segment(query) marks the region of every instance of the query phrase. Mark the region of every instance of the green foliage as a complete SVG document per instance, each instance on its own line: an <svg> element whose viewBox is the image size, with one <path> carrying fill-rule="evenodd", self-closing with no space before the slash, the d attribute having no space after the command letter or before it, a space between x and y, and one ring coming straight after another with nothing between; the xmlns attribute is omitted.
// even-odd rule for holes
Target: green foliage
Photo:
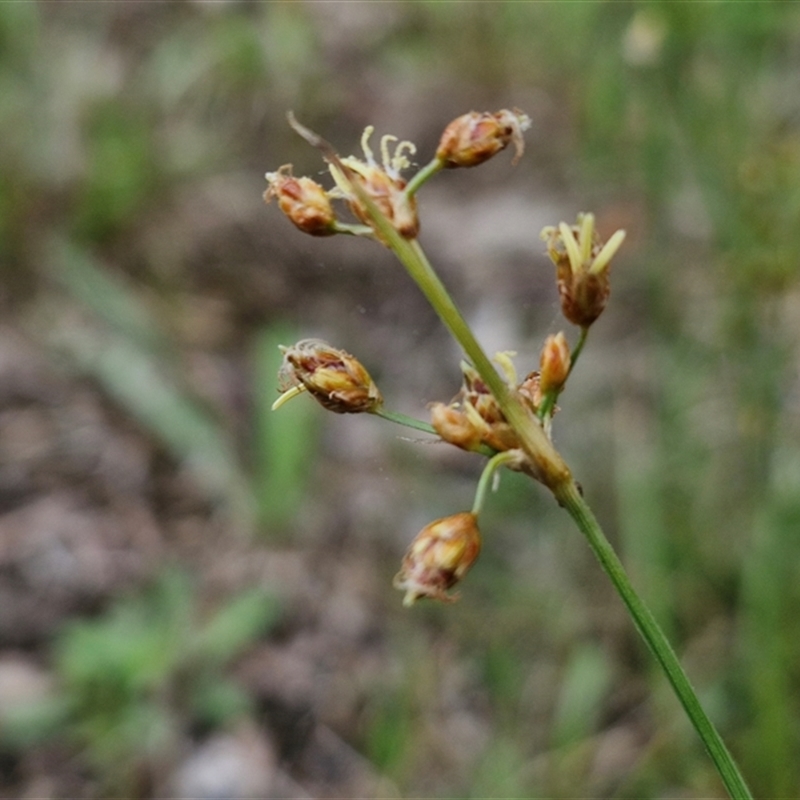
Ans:
<svg viewBox="0 0 800 800"><path fill-rule="evenodd" d="M76 238L98 242L106 240L124 226L129 225L143 212L154 198L156 186L155 179L159 172L151 139L152 124L141 108L128 108L123 101L114 99L94 104L87 112L85 126L85 148L87 163L75 213Z"/></svg>
<svg viewBox="0 0 800 800"><path fill-rule="evenodd" d="M84 327L54 325L48 333L50 344L67 356L75 368L99 381L109 394L164 443L176 459L188 465L213 499L227 507L238 521L247 525L251 519L253 499L248 479L231 447L227 433L218 417L201 401L188 383L180 378L181 367L175 347L154 313L137 295L135 288L103 271L94 259L84 250L61 242L52 242L50 251L53 262L53 276L88 310L91 322Z"/></svg>
<svg viewBox="0 0 800 800"><path fill-rule="evenodd" d="M586 738L592 734L598 722L603 700L610 684L609 668L604 654L594 645L586 644L576 648L569 661L561 683L560 694L553 726L554 745L558 747Z"/></svg>
<svg viewBox="0 0 800 800"><path fill-rule="evenodd" d="M541 792L530 786L530 766L516 739L509 737L495 738L488 747L475 772L469 797L479 800L483 798L494 798L498 800L505 798L539 796Z"/></svg>
<svg viewBox="0 0 800 800"><path fill-rule="evenodd" d="M365 739L368 756L386 775L400 776L408 765L413 739L413 723L414 711L408 689L404 691L391 691L378 698L371 712Z"/></svg>
<svg viewBox="0 0 800 800"><path fill-rule="evenodd" d="M174 751L188 731L186 726L217 727L250 710L247 694L223 674L226 666L274 624L278 611L275 601L260 590L245 590L211 613L202 608L192 582L184 572L167 571L146 592L122 598L98 619L72 622L60 635L55 647L55 662L59 685L58 694L40 706L19 712L6 737L18 746L59 733L84 749L87 759L110 790L130 791L136 770L145 765L155 765Z"/></svg>

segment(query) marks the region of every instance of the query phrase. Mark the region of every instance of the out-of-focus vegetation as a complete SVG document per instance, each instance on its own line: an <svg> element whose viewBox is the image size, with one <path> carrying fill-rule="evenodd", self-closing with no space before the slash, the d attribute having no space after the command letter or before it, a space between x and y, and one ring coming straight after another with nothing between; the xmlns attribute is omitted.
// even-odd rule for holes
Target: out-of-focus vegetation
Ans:
<svg viewBox="0 0 800 800"><path fill-rule="evenodd" d="M260 636L275 616L274 603L260 589L241 592L205 621L200 619L199 601L187 575L168 571L140 597L120 598L101 620L75 621L65 628L55 645L55 664L60 690L37 705L20 708L9 729L26 745L60 735L79 745L100 782L101 792L133 797L143 791L140 782L149 773L158 775L175 757L188 730L213 728L251 711L250 700L243 689L224 677L222 669Z"/></svg>
<svg viewBox="0 0 800 800"><path fill-rule="evenodd" d="M500 158L476 171L438 176L420 195L423 242L490 349L517 349L521 370L531 367L558 305L537 229L592 209L604 234L625 226L629 237L615 267L612 299L562 400L554 435L759 796L792 797L800 793L800 645L795 634L800 564L800 91L800 10L788 3L0 3L0 728L1 792L9 796L101 796L110 785L143 796L185 791L200 796L271 796L611 797L712 796L721 792L711 766L570 521L526 480L508 475L485 513L486 546L455 607L403 610L389 583L405 544L426 521L468 507L478 465L470 458L405 441L376 421L330 417L304 397L271 415L278 343L317 334L361 357L393 407L424 417L426 403L456 393L458 355L390 256L368 242L303 237L261 200L264 172L293 161L297 174L316 174L322 165L284 122L288 109L347 153L355 151L364 124L417 142L424 163L448 120L468 110L520 106L535 120L524 159L513 169ZM268 765L248 783L191 783L222 743L246 764L254 742ZM194 574L193 590L173 575L151 589L166 560Z"/></svg>

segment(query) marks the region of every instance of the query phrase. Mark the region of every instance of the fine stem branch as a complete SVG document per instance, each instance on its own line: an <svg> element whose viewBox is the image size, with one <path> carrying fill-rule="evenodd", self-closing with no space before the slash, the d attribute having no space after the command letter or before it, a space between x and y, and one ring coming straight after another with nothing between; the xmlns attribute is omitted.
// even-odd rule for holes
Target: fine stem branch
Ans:
<svg viewBox="0 0 800 800"><path fill-rule="evenodd" d="M406 415L399 412L390 411L382 407L370 412L374 415L403 426L420 431L431 434L437 437L437 442L441 442L438 433L432 425L426 422ZM491 458L497 454L493 448L483 444L479 444L472 447L470 451Z"/></svg>
<svg viewBox="0 0 800 800"><path fill-rule="evenodd" d="M487 493L498 468L515 460L518 456L512 451L504 451L496 454L487 462L481 475L477 488L472 509L472 513L477 515L481 512Z"/></svg>
<svg viewBox="0 0 800 800"><path fill-rule="evenodd" d="M570 364L567 376L568 378L571 374L579 358L587 339L589 331L589 327L581 327L581 330L578 341L570 356Z"/></svg>
<svg viewBox="0 0 800 800"><path fill-rule="evenodd" d="M436 430L428 423L398 412L392 411L381 407L371 412L374 415L403 426L437 436Z"/></svg>
<svg viewBox="0 0 800 800"><path fill-rule="evenodd" d="M416 193L423 184L441 170L444 166L444 162L435 158L416 173L409 181L406 187L405 191L407 195L412 196Z"/></svg>
<svg viewBox="0 0 800 800"><path fill-rule="evenodd" d="M558 391L556 390L550 390L545 396L537 410L537 416L543 423L547 418L552 416L555 408Z"/></svg>
<svg viewBox="0 0 800 800"><path fill-rule="evenodd" d="M603 532L593 513L583 498L574 482L570 481L553 491L559 503L564 506L588 541L591 548L628 610L638 630L661 667L691 722L702 740L731 798L735 800L752 800L752 795L734 760L715 727L703 709L675 653L653 615L635 591L618 557Z"/></svg>

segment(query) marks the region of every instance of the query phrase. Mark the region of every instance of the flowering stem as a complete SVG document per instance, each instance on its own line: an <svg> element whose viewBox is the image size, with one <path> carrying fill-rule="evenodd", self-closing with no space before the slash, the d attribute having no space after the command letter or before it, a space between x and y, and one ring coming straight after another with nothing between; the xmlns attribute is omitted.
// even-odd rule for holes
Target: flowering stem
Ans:
<svg viewBox="0 0 800 800"><path fill-rule="evenodd" d="M358 180L353 178L353 171L341 160L333 147L320 136L299 123L290 111L287 116L293 129L310 144L320 150L329 162L337 167L347 188L359 201L368 212L371 222L384 243L393 251L472 362L498 403L507 421L518 435L522 448L530 458L540 480L551 489L571 478L567 465L553 446L541 425L528 411L515 392L512 392L494 368L416 240L404 238L382 212Z"/></svg>
<svg viewBox="0 0 800 800"><path fill-rule="evenodd" d="M339 169L349 189L366 209L380 239L393 251L467 355L496 400L507 421L517 435L524 451L530 457L537 478L550 488L558 502L568 511L586 539L628 610L635 625L656 658L711 757L730 796L735 800L752 800L752 796L737 766L716 729L702 708L689 681L669 643L652 614L634 589L620 561L580 493L565 462L553 446L540 421L530 414L514 390L498 374L435 272L417 241L404 238L384 215L329 144L318 135L301 125L289 114L291 126ZM605 267L622 240L624 233L618 232L604 247L591 268L598 271ZM492 471L512 455L508 452L493 457L480 480L484 485L476 499L476 507L480 508ZM581 261L582 256L571 230L565 226L561 235L574 263ZM411 181L407 190L412 193L437 170L433 161ZM585 342L587 331L584 327L572 358L573 366ZM588 220L583 239L588 240Z"/></svg>
<svg viewBox="0 0 800 800"><path fill-rule="evenodd" d="M588 541L595 555L626 606L638 630L661 667L691 722L704 744L731 798L735 800L752 800L752 796L734 760L715 727L703 709L669 642L649 609L636 593L618 557L603 533L598 522L573 481L569 481L553 491L557 500L566 509Z"/></svg>
<svg viewBox="0 0 800 800"><path fill-rule="evenodd" d="M472 513L477 515L481 512L487 491L491 481L494 476L497 469L504 464L517 459L519 457L512 451L505 451L496 454L487 462L479 480L472 509Z"/></svg>

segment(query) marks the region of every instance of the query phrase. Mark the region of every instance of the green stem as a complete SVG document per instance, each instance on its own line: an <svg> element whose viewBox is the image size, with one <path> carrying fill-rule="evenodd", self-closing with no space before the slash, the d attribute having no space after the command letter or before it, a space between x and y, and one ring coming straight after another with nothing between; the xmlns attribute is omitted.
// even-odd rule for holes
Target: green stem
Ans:
<svg viewBox="0 0 800 800"><path fill-rule="evenodd" d="M434 158L431 162L417 172L410 180L405 189L405 194L410 197L414 195L424 183L436 174L444 167L444 163L438 159Z"/></svg>
<svg viewBox="0 0 800 800"><path fill-rule="evenodd" d="M552 415L554 407L555 407L558 394L558 390L552 390L546 394L537 409L537 416L540 420L544 421L547 417Z"/></svg>
<svg viewBox="0 0 800 800"><path fill-rule="evenodd" d="M690 683L666 637L649 609L636 593L620 561L574 482L570 481L553 491L559 503L564 506L588 541L590 546L627 608L638 630L663 670L691 722L704 744L731 798L735 800L752 800L752 796L734 760L715 727L704 711Z"/></svg>
<svg viewBox="0 0 800 800"><path fill-rule="evenodd" d="M491 458L486 464L479 480L472 509L472 513L477 515L481 512L490 483L497 469L504 464L517 459L517 455L512 451L499 452Z"/></svg>
<svg viewBox="0 0 800 800"><path fill-rule="evenodd" d="M589 327L582 327L577 344L570 355L570 365L567 376L568 378L575 366L587 340L589 331Z"/></svg>
<svg viewBox="0 0 800 800"><path fill-rule="evenodd" d="M561 504L565 506L582 531L627 608L637 628L652 651L708 751L731 797L735 800L752 800L752 796L737 766L717 731L703 710L676 656L652 614L634 590L615 552L603 534L593 514L581 496L565 465L540 426L525 411L491 365L416 242L402 240L404 247L396 253L466 352L497 400L507 419L519 436L525 450L539 467L564 464L565 472L557 477L555 472L550 473L551 482L545 481Z"/></svg>
<svg viewBox="0 0 800 800"><path fill-rule="evenodd" d="M407 241L402 239L404 246L400 253L395 249L396 254L451 333L461 346L480 375L499 402L508 395L508 388L481 347L471 330L428 260L417 240Z"/></svg>

